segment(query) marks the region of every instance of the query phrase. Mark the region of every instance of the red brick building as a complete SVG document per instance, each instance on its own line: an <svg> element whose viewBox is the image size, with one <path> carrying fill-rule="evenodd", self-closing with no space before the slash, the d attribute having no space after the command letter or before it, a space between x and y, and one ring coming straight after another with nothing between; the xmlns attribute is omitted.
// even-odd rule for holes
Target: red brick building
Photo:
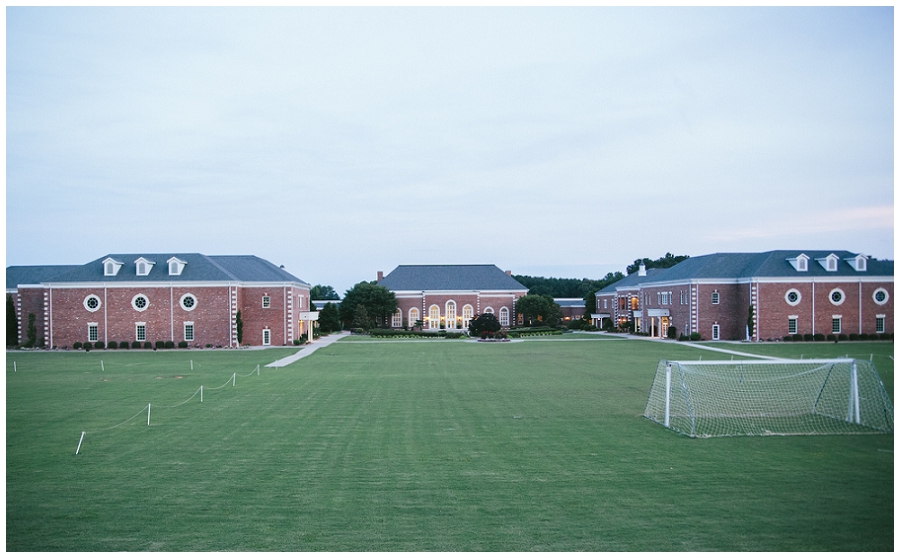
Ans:
<svg viewBox="0 0 900 558"><path fill-rule="evenodd" d="M391 326L395 328L414 327L417 321L421 320L423 329L467 329L471 320L484 312L495 314L503 326L508 327L514 324L516 314L515 305L517 300L528 293L528 289L511 277L511 271L504 272L494 265L401 265L386 276L378 271L378 284L393 292L398 302L398 310L392 319Z"/></svg>
<svg viewBox="0 0 900 558"><path fill-rule="evenodd" d="M112 254L81 266L12 266L7 268L7 294L14 296L19 327L19 343L25 343L29 314L34 314L38 343L48 347L70 347L77 342L123 343L169 341L184 342L193 347L238 347L238 311L242 322L242 345L288 345L308 331L318 314L309 310L309 285L266 260L253 256L210 256L194 254Z"/></svg>
<svg viewBox="0 0 900 558"><path fill-rule="evenodd" d="M738 253L716 254L690 258L669 269L643 270L597 292L597 313L591 316L597 324L608 318L618 323L632 321L636 330L663 338L672 325L680 335L699 332L704 339L741 340L762 340L779 339L792 334L814 334L836 335L893 333L893 262L876 260L846 251L774 251L762 253Z"/></svg>

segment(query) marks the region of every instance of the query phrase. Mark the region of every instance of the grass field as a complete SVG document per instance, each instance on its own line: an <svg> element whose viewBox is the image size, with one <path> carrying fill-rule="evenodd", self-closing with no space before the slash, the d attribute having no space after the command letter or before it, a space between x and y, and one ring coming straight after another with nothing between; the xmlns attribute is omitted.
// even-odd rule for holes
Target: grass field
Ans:
<svg viewBox="0 0 900 558"><path fill-rule="evenodd" d="M583 336L565 337L488 345L456 341L360 342L340 341L282 369L255 368L296 351L291 349L228 351L95 351L88 353L7 353L7 551L893 551L893 435L687 439L641 417L658 359L721 359L723 355L681 345ZM716 345L737 350L806 358L871 354L889 393L893 396L893 343L806 344ZM202 384L205 400L189 399ZM78 456L75 451L82 431L88 431ZM146 420L146 404L151 403L151 425Z"/></svg>

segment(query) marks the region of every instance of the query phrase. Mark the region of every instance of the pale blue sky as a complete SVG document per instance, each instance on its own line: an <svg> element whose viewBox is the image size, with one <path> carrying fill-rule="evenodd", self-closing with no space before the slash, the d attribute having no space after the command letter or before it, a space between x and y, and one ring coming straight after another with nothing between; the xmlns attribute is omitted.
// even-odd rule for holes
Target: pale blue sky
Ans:
<svg viewBox="0 0 900 558"><path fill-rule="evenodd" d="M17 8L7 7L7 265L82 263L115 252L190 252L259 255L307 281L345 289L404 263L492 263L519 274L599 278L641 257L782 249L841 249L893 260L893 8L271 8Z"/></svg>

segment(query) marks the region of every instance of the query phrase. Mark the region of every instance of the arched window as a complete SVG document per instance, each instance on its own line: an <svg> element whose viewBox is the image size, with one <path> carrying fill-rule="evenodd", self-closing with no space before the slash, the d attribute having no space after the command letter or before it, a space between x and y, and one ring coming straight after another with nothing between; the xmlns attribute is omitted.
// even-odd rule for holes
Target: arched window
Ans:
<svg viewBox="0 0 900 558"><path fill-rule="evenodd" d="M432 305L429 309L429 320L428 329L438 329L440 325L440 308L436 305Z"/></svg>
<svg viewBox="0 0 900 558"><path fill-rule="evenodd" d="M493 314L495 313L492 307L486 307L483 313L488 314Z"/></svg>
<svg viewBox="0 0 900 558"><path fill-rule="evenodd" d="M499 319L501 326L509 326L509 311L507 307L502 307L500 310L500 315Z"/></svg>
<svg viewBox="0 0 900 558"><path fill-rule="evenodd" d="M414 327L416 323L419 319L419 311L417 307L413 307L409 310L408 317L408 322L410 327Z"/></svg>
<svg viewBox="0 0 900 558"><path fill-rule="evenodd" d="M472 306L467 304L463 307L462 314L462 325L465 330L469 327L470 323L474 316L474 310Z"/></svg>
<svg viewBox="0 0 900 558"><path fill-rule="evenodd" d="M446 325L447 329L455 329L457 324L456 323L457 318L456 307L456 302L451 300L446 303L445 307L445 311Z"/></svg>
<svg viewBox="0 0 900 558"><path fill-rule="evenodd" d="M399 308L396 312L392 317L392 327L397 328L402 327L402 312Z"/></svg>

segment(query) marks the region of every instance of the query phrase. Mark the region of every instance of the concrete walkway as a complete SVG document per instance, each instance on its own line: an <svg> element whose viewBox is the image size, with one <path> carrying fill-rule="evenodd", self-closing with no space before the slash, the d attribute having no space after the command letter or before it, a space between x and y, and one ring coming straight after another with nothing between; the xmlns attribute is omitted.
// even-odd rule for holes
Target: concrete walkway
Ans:
<svg viewBox="0 0 900 558"><path fill-rule="evenodd" d="M299 350L296 354L280 359L264 366L268 368L278 368L286 366L313 353L318 349L327 346L336 341L350 334L347 332L339 332L323 337Z"/></svg>

